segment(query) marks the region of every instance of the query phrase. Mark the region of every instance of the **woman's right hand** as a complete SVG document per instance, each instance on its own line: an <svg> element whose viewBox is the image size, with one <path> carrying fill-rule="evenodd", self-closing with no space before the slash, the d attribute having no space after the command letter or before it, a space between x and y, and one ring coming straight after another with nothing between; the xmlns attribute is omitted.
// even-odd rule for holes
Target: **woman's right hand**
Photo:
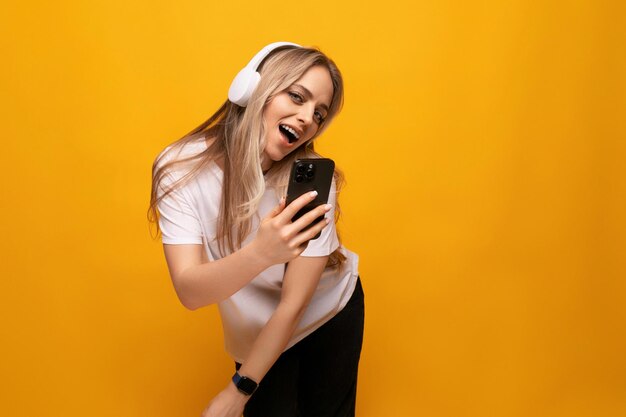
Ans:
<svg viewBox="0 0 626 417"><path fill-rule="evenodd" d="M302 195L286 207L284 197L267 217L262 220L252 244L257 254L272 264L286 263L297 257L306 249L308 242L329 223L331 219L325 219L306 230L301 231L317 218L323 215L332 208L329 204L319 206L311 210L294 222L290 221L298 211L315 198L317 192L311 192Z"/></svg>

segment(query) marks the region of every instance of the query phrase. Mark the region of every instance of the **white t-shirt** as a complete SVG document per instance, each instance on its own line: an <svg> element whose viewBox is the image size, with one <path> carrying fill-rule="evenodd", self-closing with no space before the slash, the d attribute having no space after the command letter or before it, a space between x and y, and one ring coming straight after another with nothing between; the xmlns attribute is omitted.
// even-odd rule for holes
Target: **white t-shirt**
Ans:
<svg viewBox="0 0 626 417"><path fill-rule="evenodd" d="M158 208L160 215L159 223L163 244L202 244L210 262L221 258L215 238L222 191L223 171L212 161L208 168L198 174L195 178L160 201ZM218 303L223 325L226 350L234 360L241 363L247 358L253 343L278 306L285 269L284 264L276 264L265 270L232 296ZM306 311L303 315L285 350L294 345L336 315L346 304L353 293L358 275L358 255L341 246L341 251L348 258L341 272L327 268L323 273L318 286ZM310 241L306 249L300 256L316 257L330 255L339 245L335 225L332 221L323 229L320 238ZM243 241L243 247L254 239L259 223L280 201L273 189L267 187L257 210L258 216L252 216L252 233ZM206 149L206 141L202 139L189 143L177 153L170 145L162 152L165 156L159 164L197 154ZM187 172L177 166L175 171L169 171L161 185L168 186ZM334 179L328 201L333 207L325 216L334 220L334 208L336 200L336 190ZM158 196L162 195L164 190L159 188Z"/></svg>

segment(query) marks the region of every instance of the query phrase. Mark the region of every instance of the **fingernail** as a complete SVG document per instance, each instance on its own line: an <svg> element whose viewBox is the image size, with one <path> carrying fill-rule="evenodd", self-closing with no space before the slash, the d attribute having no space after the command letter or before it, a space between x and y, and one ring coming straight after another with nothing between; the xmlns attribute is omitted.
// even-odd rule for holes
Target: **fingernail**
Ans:
<svg viewBox="0 0 626 417"><path fill-rule="evenodd" d="M318 192L316 191L311 191L309 195L310 195L311 198L313 198L317 196L318 194Z"/></svg>
<svg viewBox="0 0 626 417"><path fill-rule="evenodd" d="M327 211L331 209L332 207L332 205L330 204L326 204L324 207L325 210Z"/></svg>

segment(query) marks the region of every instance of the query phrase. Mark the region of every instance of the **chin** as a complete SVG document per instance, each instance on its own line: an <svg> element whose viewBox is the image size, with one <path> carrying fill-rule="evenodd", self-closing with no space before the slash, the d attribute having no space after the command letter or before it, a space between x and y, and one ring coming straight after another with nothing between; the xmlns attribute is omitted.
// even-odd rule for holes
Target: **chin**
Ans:
<svg viewBox="0 0 626 417"><path fill-rule="evenodd" d="M286 155L284 155L281 153L276 151L266 150L265 153L265 157L274 162L278 162L282 160Z"/></svg>

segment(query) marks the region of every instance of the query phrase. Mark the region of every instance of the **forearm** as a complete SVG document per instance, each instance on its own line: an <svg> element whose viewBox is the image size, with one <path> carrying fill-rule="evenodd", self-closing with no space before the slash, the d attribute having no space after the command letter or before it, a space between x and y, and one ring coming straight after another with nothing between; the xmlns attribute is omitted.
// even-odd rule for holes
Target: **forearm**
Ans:
<svg viewBox="0 0 626 417"><path fill-rule="evenodd" d="M174 281L176 291L182 303L189 309L195 309L222 301L238 291L272 264L259 255L254 244L250 244L223 258L191 267L185 270Z"/></svg>
<svg viewBox="0 0 626 417"><path fill-rule="evenodd" d="M249 354L239 371L240 374L247 376L256 381L261 381L265 375L273 365L284 350L297 327L305 308L297 308L297 306L281 303L276 310L255 341Z"/></svg>
<svg viewBox="0 0 626 417"><path fill-rule="evenodd" d="M287 345L301 318L304 308L297 308L297 304L292 302L281 302L270 319L263 328L252 347L251 352L239 371L243 375L260 382ZM230 380L226 387L212 402L208 408L221 415L240 416L245 405L250 399L250 395L243 395ZM221 414L225 411L235 410L233 414ZM207 415L215 415L211 413Z"/></svg>
<svg viewBox="0 0 626 417"><path fill-rule="evenodd" d="M281 295L281 300L275 312L257 337L248 356L245 360L240 370L240 374L249 377L259 383L284 350L296 329L314 294L329 256L308 258L298 257L288 264L284 277Z"/></svg>

